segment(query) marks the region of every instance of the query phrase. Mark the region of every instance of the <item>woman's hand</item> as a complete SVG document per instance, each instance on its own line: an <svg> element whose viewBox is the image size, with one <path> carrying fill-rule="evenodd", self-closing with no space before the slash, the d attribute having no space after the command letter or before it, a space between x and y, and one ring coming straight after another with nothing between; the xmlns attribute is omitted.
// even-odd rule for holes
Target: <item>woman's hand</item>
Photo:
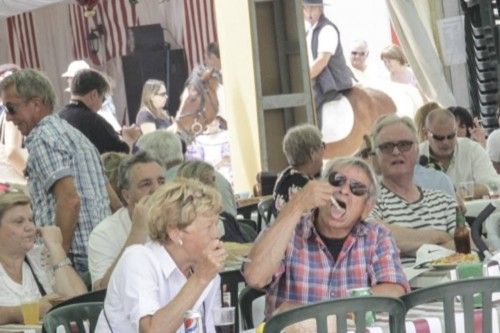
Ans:
<svg viewBox="0 0 500 333"><path fill-rule="evenodd" d="M472 139L477 142L483 146L483 149L486 145L486 133L479 120L476 116L474 119L474 127L469 129L470 134Z"/></svg>
<svg viewBox="0 0 500 333"><path fill-rule="evenodd" d="M42 238L45 246L48 250L50 255L50 259L53 266L60 262L66 258L66 254L62 245L63 241L62 234L60 228L56 226L46 226L38 229L38 231Z"/></svg>
<svg viewBox="0 0 500 333"><path fill-rule="evenodd" d="M40 306L40 318L44 318L42 317L55 305L63 301L63 297L55 293L51 293L44 296L39 300Z"/></svg>
<svg viewBox="0 0 500 333"><path fill-rule="evenodd" d="M55 226L45 226L38 229L39 234L42 238L45 245L49 251L53 248L58 246L62 247L62 243L63 239L61 231L59 227Z"/></svg>
<svg viewBox="0 0 500 333"><path fill-rule="evenodd" d="M227 257L227 253L221 241L217 239L210 242L209 244L202 253L199 262L195 268L194 275L201 279L207 283L209 282L223 269L225 261Z"/></svg>

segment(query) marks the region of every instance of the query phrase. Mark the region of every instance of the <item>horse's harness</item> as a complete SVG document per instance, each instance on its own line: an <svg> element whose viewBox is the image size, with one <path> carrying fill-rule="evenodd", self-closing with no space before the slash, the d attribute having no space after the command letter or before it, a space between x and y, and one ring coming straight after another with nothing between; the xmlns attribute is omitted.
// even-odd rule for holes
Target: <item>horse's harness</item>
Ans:
<svg viewBox="0 0 500 333"><path fill-rule="evenodd" d="M181 138L188 144L192 142L194 138L202 133L204 129L203 121L208 121L208 118L206 114L205 102L208 101L213 109L217 111L214 112L217 113L218 109L217 104L213 100L208 87L210 78L208 81L203 82L203 90L201 91L195 88L197 91L199 98L201 98L200 107L195 111L183 114L177 114L176 118L177 130ZM180 123L179 120L190 116L195 117L193 123L187 131ZM188 96L187 99L192 98Z"/></svg>

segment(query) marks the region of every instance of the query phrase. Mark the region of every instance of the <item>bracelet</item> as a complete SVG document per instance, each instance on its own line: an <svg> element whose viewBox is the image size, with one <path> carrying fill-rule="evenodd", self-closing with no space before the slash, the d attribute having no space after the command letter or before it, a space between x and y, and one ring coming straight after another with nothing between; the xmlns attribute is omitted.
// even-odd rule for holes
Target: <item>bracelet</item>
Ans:
<svg viewBox="0 0 500 333"><path fill-rule="evenodd" d="M53 266L53 270L55 271L63 267L67 266L71 266L72 264L69 258L67 256L65 259L58 263Z"/></svg>

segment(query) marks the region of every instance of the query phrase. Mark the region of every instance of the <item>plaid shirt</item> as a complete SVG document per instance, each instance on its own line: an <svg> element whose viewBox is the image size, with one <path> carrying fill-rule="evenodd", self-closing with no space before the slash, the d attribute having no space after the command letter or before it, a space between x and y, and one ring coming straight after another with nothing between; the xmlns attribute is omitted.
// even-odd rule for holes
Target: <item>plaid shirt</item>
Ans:
<svg viewBox="0 0 500 333"><path fill-rule="evenodd" d="M83 134L56 115L51 115L42 119L26 138L26 144L29 154L26 172L27 172L29 188L33 206L34 219L37 225L55 225L56 203L55 198L51 192L52 187L58 180L68 176L73 177L80 200L80 209L70 253L74 255L87 256L88 237L93 228L106 217L111 214L108 195L106 189L106 179L97 149L91 143Z"/></svg>
<svg viewBox="0 0 500 333"><path fill-rule="evenodd" d="M394 283L402 286L409 292L409 285L401 266L397 247L388 229L381 224L361 222L357 223L345 241L337 261L335 261L321 239L312 223L312 213L302 217L289 244L281 265L267 288L266 305L266 318L270 317L275 310L284 302L306 304L336 298L347 297L349 289L374 286L381 283Z"/></svg>

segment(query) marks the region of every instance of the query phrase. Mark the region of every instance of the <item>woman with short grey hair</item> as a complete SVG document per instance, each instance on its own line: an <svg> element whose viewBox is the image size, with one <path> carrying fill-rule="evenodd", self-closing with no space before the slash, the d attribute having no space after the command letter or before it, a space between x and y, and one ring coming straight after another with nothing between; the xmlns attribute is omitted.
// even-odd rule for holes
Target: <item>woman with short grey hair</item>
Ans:
<svg viewBox="0 0 500 333"><path fill-rule="evenodd" d="M314 179L320 174L322 166L324 150L325 145L322 141L322 135L318 128L309 124L304 124L290 128L283 139L283 151L287 159L289 166L281 172L276 183L273 194L275 202L275 216L289 200L290 196L302 188L310 179Z"/></svg>

